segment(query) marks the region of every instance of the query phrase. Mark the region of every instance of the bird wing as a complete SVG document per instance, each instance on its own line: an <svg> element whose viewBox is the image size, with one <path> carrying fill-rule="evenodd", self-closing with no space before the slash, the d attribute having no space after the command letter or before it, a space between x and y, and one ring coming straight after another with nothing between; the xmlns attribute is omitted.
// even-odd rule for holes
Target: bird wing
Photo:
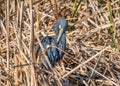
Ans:
<svg viewBox="0 0 120 86"><path fill-rule="evenodd" d="M43 46L44 47L44 49L47 49L48 48L48 50L46 51L46 55L48 57L48 59L50 62L52 66L55 66L56 63L59 56L57 48L54 47L50 47L52 45L52 46L57 46L57 43L56 40L49 36L47 36L42 39L41 43L42 43ZM36 46L36 57L41 49L39 45ZM42 61L44 61L45 64L48 65L47 61L46 61L45 57L43 55L41 56ZM50 48L49 47L50 47Z"/></svg>

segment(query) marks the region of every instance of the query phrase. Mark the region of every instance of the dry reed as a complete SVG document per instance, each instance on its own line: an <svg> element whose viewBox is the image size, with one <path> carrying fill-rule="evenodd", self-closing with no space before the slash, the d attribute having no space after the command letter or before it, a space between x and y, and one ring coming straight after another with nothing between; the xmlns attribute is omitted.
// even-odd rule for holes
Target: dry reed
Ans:
<svg viewBox="0 0 120 86"><path fill-rule="evenodd" d="M82 0L76 11L74 16L71 16L76 6L79 2L78 0L75 1L71 0L5 0L1 0L0 3L0 86L30 86L71 86L120 86L120 27L120 1L118 0L104 1L106 0ZM42 61L41 63L40 57L36 58L35 53L35 47L38 42L41 47L43 46L40 41L44 36L48 35L56 38L53 30L53 26L54 22L58 17L62 17L68 19L70 31L69 30L66 32L67 44L67 48L64 56L62 60L56 64L56 66L50 70L46 70L41 68ZM115 47L111 47L112 40L111 39L111 35L113 35ZM108 30L112 27L114 33L110 34ZM110 16L114 20L110 23ZM109 14L111 10L114 14ZM42 48L42 52L46 49ZM48 61L46 54L45 57ZM49 61L48 62L51 68ZM108 7L111 6L111 8Z"/></svg>

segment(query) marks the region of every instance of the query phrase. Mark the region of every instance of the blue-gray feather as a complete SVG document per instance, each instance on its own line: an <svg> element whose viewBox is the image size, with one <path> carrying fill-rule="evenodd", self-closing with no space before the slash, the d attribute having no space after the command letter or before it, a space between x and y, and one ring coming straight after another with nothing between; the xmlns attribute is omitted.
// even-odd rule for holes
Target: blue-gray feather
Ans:
<svg viewBox="0 0 120 86"><path fill-rule="evenodd" d="M41 43L42 43L43 46L44 47L44 49L47 49L48 48L48 50L46 51L46 55L48 57L48 59L52 66L54 67L58 58L59 58L58 49L54 47L50 47L52 45L52 46L57 46L57 43L56 40L49 36L47 36L42 39ZM36 56L38 56L39 50L41 52L41 49L39 45L36 46ZM40 55L42 60L43 60L46 65L48 66L48 64L45 58L43 55ZM49 48L50 47L50 48Z"/></svg>

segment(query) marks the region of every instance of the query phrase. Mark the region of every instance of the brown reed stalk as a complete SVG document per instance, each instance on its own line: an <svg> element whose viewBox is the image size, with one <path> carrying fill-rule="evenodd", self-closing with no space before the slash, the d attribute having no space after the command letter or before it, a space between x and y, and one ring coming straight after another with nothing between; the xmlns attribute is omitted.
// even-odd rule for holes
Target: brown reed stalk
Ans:
<svg viewBox="0 0 120 86"><path fill-rule="evenodd" d="M53 9L52 7L53 14L56 20L58 19L58 15L57 6L56 0L54 0L54 5L52 4L52 0L48 0L50 1L50 5L54 7Z"/></svg>
<svg viewBox="0 0 120 86"><path fill-rule="evenodd" d="M30 53L29 54L32 62L33 64L34 58L34 30L33 23L33 19L32 6L33 8L32 4L32 0L29 0L30 10ZM32 85L37 86L35 76L34 67L32 63L31 68L31 86L34 86Z"/></svg>
<svg viewBox="0 0 120 86"><path fill-rule="evenodd" d="M17 79L19 79L18 74L18 67L15 67L15 75ZM14 58L15 63L13 64L18 65L18 61L17 56L19 55L15 55ZM15 85L18 86L19 86L19 81L17 80L15 80Z"/></svg>
<svg viewBox="0 0 120 86"><path fill-rule="evenodd" d="M57 1L56 0L52 0L54 1L54 10L56 18L57 20L58 18L58 10L56 9L58 9L57 5Z"/></svg>
<svg viewBox="0 0 120 86"><path fill-rule="evenodd" d="M6 11L6 24L7 34L6 38L7 50L7 85L5 86L9 86L10 82L9 81L9 74L8 76L9 72L9 69L10 67L9 68L10 64L9 66L10 58L10 49L9 38L10 32L9 27L9 23L10 19L9 21L10 9L9 11L10 7L9 9L10 5L10 1L8 0L7 0L6 7L7 8Z"/></svg>
<svg viewBox="0 0 120 86"><path fill-rule="evenodd" d="M37 21L35 22L37 22L36 26L37 30L38 31L40 27L39 26L39 17L40 19L39 10L39 3L37 3L36 6L36 17Z"/></svg>
<svg viewBox="0 0 120 86"><path fill-rule="evenodd" d="M37 3L36 6L36 30L38 31L40 27L39 26L39 16L40 18L39 11L39 3ZM36 54L35 51L36 53L36 48L34 48L34 62L38 61L37 60ZM38 86L38 79L36 79L36 82L37 86ZM36 71L36 63L34 67L35 69L35 73ZM38 76L35 77L38 78ZM36 1L37 1L38 0L36 0Z"/></svg>
<svg viewBox="0 0 120 86"><path fill-rule="evenodd" d="M2 54L2 48L0 43L0 57Z"/></svg>
<svg viewBox="0 0 120 86"><path fill-rule="evenodd" d="M39 17L40 19L39 10L39 4L40 3L36 4L36 31L38 31L40 29L39 24ZM35 58L34 59L35 63L37 61L36 54L34 53ZM35 47L34 50L35 51L36 51Z"/></svg>
<svg viewBox="0 0 120 86"><path fill-rule="evenodd" d="M19 12L20 10L20 18L19 22L20 20L20 26L19 31L20 35L19 33L20 43L20 47L22 47L22 29L23 27L21 26L25 26L23 24L23 11L24 1L19 2L22 4L20 4L21 6Z"/></svg>
<svg viewBox="0 0 120 86"><path fill-rule="evenodd" d="M16 54L14 57L14 65L18 65L18 61L17 56ZM19 78L18 75L18 68L16 66L15 71L15 75L17 79ZM14 13L16 9L15 8L15 1L13 1L13 11ZM19 84L18 80L15 80L15 85L18 86L19 86ZM15 20L15 16L13 16L14 22L15 22L16 18ZM16 48L13 50L16 51ZM15 55L15 52L14 53Z"/></svg>

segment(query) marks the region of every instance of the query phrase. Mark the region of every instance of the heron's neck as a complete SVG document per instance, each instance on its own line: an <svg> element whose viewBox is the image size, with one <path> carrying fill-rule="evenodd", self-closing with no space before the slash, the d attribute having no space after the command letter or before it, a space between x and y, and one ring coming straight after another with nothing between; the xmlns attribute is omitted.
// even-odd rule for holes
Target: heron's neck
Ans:
<svg viewBox="0 0 120 86"><path fill-rule="evenodd" d="M66 34L64 32L61 37L57 43L59 44L61 42L66 41ZM57 36L58 38L58 33Z"/></svg>

